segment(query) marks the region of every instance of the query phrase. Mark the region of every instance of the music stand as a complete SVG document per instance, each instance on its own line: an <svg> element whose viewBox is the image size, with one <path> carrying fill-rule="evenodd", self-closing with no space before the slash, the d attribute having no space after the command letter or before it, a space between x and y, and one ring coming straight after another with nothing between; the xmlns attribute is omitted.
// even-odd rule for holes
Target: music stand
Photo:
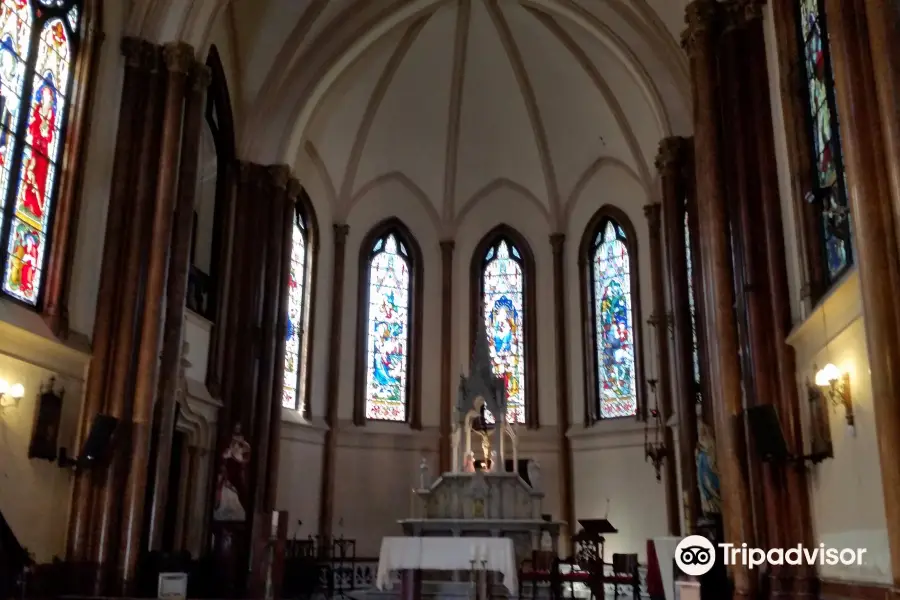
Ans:
<svg viewBox="0 0 900 600"><path fill-rule="evenodd" d="M614 534L618 533L617 529L607 518L601 519L588 519L578 520L579 525L583 528L575 536L574 541L579 542L586 551L588 547L593 546L593 550L594 558L599 560L601 565L605 564L605 535Z"/></svg>

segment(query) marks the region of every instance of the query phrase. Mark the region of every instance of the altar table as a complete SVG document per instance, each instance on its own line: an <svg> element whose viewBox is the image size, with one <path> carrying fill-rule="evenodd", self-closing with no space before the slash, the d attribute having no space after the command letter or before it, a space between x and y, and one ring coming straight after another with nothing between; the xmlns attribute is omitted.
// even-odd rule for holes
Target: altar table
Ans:
<svg viewBox="0 0 900 600"><path fill-rule="evenodd" d="M476 569L503 574L503 584L512 595L518 595L517 567L512 539L505 538L454 537L385 537L382 542L375 586L380 590L392 588L390 576L393 572L422 570L443 571L468 571L472 569L472 560L477 556ZM483 568L481 560L485 561Z"/></svg>

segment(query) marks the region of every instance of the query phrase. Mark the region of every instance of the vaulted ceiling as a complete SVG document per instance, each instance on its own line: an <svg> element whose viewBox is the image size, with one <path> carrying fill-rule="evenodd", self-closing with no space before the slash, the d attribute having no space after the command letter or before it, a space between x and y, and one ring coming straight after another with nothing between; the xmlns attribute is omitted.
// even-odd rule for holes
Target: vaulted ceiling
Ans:
<svg viewBox="0 0 900 600"><path fill-rule="evenodd" d="M338 212L347 213L366 190L386 179L400 181L427 201L437 220L452 222L486 191L501 184L520 190L552 217L562 215L601 164L615 164L649 191L654 181L653 160L661 137L689 132L690 104L686 58L675 41L684 24L682 0L364 0L235 0L229 11L239 83L231 91L246 117L242 136L248 149L281 136L278 152L314 166L329 188Z"/></svg>

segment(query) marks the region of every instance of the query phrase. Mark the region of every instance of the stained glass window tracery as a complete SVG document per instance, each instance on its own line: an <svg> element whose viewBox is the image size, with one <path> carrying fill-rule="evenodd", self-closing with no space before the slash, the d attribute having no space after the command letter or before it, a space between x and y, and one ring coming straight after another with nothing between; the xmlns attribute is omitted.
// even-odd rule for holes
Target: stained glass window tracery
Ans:
<svg viewBox="0 0 900 600"><path fill-rule="evenodd" d="M813 163L813 189L809 197L810 201L819 203L821 247L829 281L835 281L852 262L852 250L850 242L849 214L847 210L846 182L840 138L839 122L834 92L833 68L831 64L829 39L824 8L824 0L798 0L798 7L802 64L805 77L805 94L808 112L807 118Z"/></svg>
<svg viewBox="0 0 900 600"><path fill-rule="evenodd" d="M695 399L699 402L701 399L701 383L699 350L697 320L697 310L695 296L693 277L693 259L692 242L689 221L689 214L685 210L684 219L684 239L686 259L687 283L688 298L692 339L692 358Z"/></svg>
<svg viewBox="0 0 900 600"><path fill-rule="evenodd" d="M409 249L397 232L392 230L376 239L372 246L368 262L367 284L368 288L366 313L365 412L366 419L402 422L408 420L410 328L410 320L412 297L412 267Z"/></svg>
<svg viewBox="0 0 900 600"><path fill-rule="evenodd" d="M302 411L304 398L305 370L304 350L308 317L308 280L307 273L309 258L309 234L306 221L302 213L298 208L293 229L288 296L288 309L286 333L283 398L282 404L285 408Z"/></svg>
<svg viewBox="0 0 900 600"><path fill-rule="evenodd" d="M525 277L524 266L521 252L512 241L506 238L499 238L485 253L481 276L481 281L483 317L488 338L494 373L504 379L507 391L507 420L512 423L526 423L525 394L526 389L525 332ZM484 418L487 423L495 423L495 417L485 410Z"/></svg>
<svg viewBox="0 0 900 600"><path fill-rule="evenodd" d="M78 50L78 21L80 2L76 0L42 0L42 6L35 6L28 0L0 0L0 239L4 240L5 259L2 265L2 291L8 295L31 306L39 305L45 260L48 253L58 179L58 166L65 141L66 115L71 87L71 69Z"/></svg>
<svg viewBox="0 0 900 600"><path fill-rule="evenodd" d="M594 341L596 357L596 383L600 419L635 416L637 412L636 363L632 304L631 259L624 230L621 225L609 218L602 220L596 232L591 250L590 265L591 292L594 324Z"/></svg>

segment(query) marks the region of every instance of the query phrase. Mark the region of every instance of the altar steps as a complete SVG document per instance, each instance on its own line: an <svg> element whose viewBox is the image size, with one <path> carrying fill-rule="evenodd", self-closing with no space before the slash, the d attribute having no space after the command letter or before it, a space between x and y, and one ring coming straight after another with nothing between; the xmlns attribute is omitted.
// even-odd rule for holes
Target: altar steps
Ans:
<svg viewBox="0 0 900 600"><path fill-rule="evenodd" d="M472 584L468 582L434 582L422 581L421 600L470 600L474 597ZM400 600L400 586L396 586L391 590L380 591L374 588L366 591L364 596L357 595L351 600ZM523 595L517 600L550 600L549 588L545 586L538 586L536 598L532 593L530 584L523 591ZM595 600L633 600L631 588L620 588L618 596L614 596L612 586L608 586L605 598L595 598ZM504 586L499 584L492 587L490 598L494 600L502 600L514 598ZM590 599L590 592L585 588L574 590L574 594L567 589L563 593L564 598ZM640 598L646 600L650 598L642 587Z"/></svg>

